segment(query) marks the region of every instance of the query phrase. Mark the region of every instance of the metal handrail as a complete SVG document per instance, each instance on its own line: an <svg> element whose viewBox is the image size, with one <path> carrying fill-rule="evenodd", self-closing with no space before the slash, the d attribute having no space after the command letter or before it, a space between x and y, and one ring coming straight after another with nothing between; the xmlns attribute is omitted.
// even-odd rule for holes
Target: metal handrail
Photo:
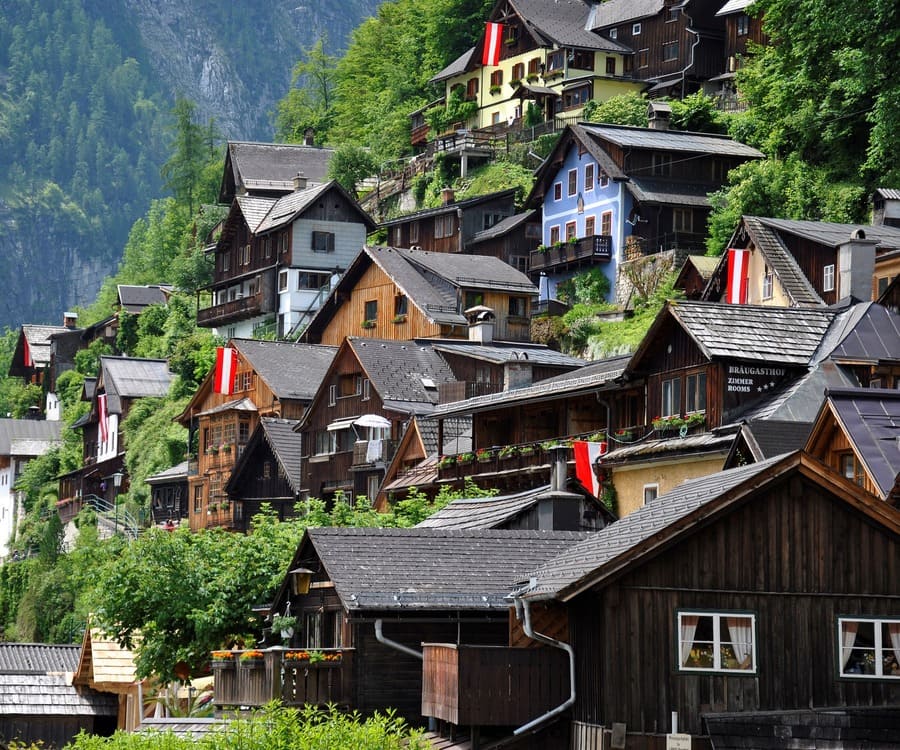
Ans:
<svg viewBox="0 0 900 750"><path fill-rule="evenodd" d="M120 533L131 539L137 539L139 532L139 524L132 514L124 508L113 503L102 497L92 494L88 494L83 497L84 504L91 507L107 524L112 524L114 528L114 533Z"/></svg>

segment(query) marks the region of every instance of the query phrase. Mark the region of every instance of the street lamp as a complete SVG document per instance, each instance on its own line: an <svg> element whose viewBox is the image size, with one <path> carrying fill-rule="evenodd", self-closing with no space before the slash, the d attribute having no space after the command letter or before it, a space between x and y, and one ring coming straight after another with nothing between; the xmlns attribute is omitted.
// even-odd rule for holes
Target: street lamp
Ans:
<svg viewBox="0 0 900 750"><path fill-rule="evenodd" d="M118 535L118 498L120 489L122 482L123 474L120 470L112 474L112 478L115 490L114 493L115 519L115 525L114 534Z"/></svg>

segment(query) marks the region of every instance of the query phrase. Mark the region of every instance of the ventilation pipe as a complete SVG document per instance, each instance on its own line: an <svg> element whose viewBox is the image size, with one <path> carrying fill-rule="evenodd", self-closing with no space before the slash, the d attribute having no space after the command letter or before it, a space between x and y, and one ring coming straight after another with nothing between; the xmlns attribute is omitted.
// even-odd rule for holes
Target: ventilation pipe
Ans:
<svg viewBox="0 0 900 750"><path fill-rule="evenodd" d="M514 730L513 735L519 736L534 729L567 710L574 704L576 697L575 668L575 653L571 645L534 631L531 624L530 613L530 605L528 601L520 598L522 592L514 598L517 617L523 624L523 629L526 635L533 640L566 651L569 661L570 697L558 706L543 714Z"/></svg>

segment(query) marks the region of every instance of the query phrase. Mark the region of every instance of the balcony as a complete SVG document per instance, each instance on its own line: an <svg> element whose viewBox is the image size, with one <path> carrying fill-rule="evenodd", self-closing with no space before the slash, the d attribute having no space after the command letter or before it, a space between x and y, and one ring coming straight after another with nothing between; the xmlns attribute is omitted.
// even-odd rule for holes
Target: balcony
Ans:
<svg viewBox="0 0 900 750"><path fill-rule="evenodd" d="M399 441L386 439L381 440L355 441L353 448L352 468L354 468L388 464L394 457Z"/></svg>
<svg viewBox="0 0 900 750"><path fill-rule="evenodd" d="M578 239L574 242L567 242L540 250L530 252L530 271L548 270L586 261L595 262L609 262L612 257L612 237L607 235L592 235Z"/></svg>
<svg viewBox="0 0 900 750"><path fill-rule="evenodd" d="M197 325L201 327L213 327L250 318L273 311L264 308L262 294L258 293L253 295L232 300L221 304L198 310L197 317Z"/></svg>
<svg viewBox="0 0 900 750"><path fill-rule="evenodd" d="M515 648L472 646L449 644L424 644L422 714L460 726L508 726L521 725L563 703L569 697L569 666L566 654L557 648Z"/></svg>
<svg viewBox="0 0 900 750"><path fill-rule="evenodd" d="M540 444L528 445L508 446L442 457L438 462L439 480L449 481L462 480L469 476L482 475L513 474L518 475L548 469L552 461L552 455L549 448L545 449Z"/></svg>
<svg viewBox="0 0 900 750"><path fill-rule="evenodd" d="M298 658L310 652L294 649L272 648L261 652L263 658L241 659L242 651L232 651L229 659L213 660L214 686L213 702L218 710L227 707L261 707L273 700L279 700L287 707L298 707L308 704L323 706L327 704L350 705L350 695L353 651L349 649L323 649L312 652L323 656L323 661L314 662L309 659Z"/></svg>

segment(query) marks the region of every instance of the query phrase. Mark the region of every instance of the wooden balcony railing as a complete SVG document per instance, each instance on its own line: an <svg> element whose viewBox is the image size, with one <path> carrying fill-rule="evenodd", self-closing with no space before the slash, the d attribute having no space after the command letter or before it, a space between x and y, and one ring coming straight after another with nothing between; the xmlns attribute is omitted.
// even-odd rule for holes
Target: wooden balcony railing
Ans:
<svg viewBox="0 0 900 750"><path fill-rule="evenodd" d="M234 651L232 658L224 661L213 660L214 686L213 701L217 708L241 706L260 707L277 698L286 706L297 707L307 704L348 706L351 700L352 649L324 649L317 651L328 659L318 662L290 657L302 655L303 650L273 648L262 651L263 659L241 660L240 655L246 652Z"/></svg>
<svg viewBox="0 0 900 750"><path fill-rule="evenodd" d="M594 235L578 239L576 242L565 242L558 246L549 247L544 250L531 251L529 267L531 271L553 268L588 259L604 262L609 262L612 257L612 237L607 235Z"/></svg>
<svg viewBox="0 0 900 750"><path fill-rule="evenodd" d="M212 327L226 322L242 320L264 313L273 311L264 309L262 293L258 293L253 295L229 301L221 304L198 310L197 317L197 325L203 327Z"/></svg>
<svg viewBox="0 0 900 750"><path fill-rule="evenodd" d="M569 694L569 665L567 655L558 648L515 648L472 646L449 644L424 644L422 714L461 726L509 726L520 725L563 703Z"/></svg>

